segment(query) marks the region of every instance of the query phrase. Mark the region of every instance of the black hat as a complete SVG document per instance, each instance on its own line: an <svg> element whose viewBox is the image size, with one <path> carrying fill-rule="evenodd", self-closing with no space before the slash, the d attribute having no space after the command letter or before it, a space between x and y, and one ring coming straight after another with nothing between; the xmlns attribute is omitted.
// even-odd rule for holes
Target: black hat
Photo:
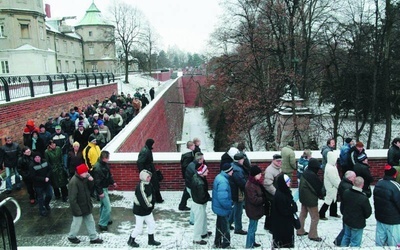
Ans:
<svg viewBox="0 0 400 250"><path fill-rule="evenodd" d="M224 164L221 168L221 170L227 173L228 173L233 170L233 168L230 163L224 163Z"/></svg>
<svg viewBox="0 0 400 250"><path fill-rule="evenodd" d="M279 154L274 154L273 156L273 160L281 159L283 157Z"/></svg>
<svg viewBox="0 0 400 250"><path fill-rule="evenodd" d="M237 160L235 161L240 160L245 158L245 157L243 153L236 153L234 156L234 160Z"/></svg>
<svg viewBox="0 0 400 250"><path fill-rule="evenodd" d="M92 143L97 142L96 138L94 137L96 136L90 135L88 141Z"/></svg>
<svg viewBox="0 0 400 250"><path fill-rule="evenodd" d="M320 163L316 158L312 158L309 160L308 167L309 169L314 172L318 172L318 171L320 168Z"/></svg>
<svg viewBox="0 0 400 250"><path fill-rule="evenodd" d="M93 128L94 131L96 129L99 130L99 126L98 125L94 125Z"/></svg>
<svg viewBox="0 0 400 250"><path fill-rule="evenodd" d="M345 141L346 143L350 143L352 140L352 138L346 138Z"/></svg>
<svg viewBox="0 0 400 250"><path fill-rule="evenodd" d="M45 125L41 124L40 123L39 128L45 128Z"/></svg>
<svg viewBox="0 0 400 250"><path fill-rule="evenodd" d="M260 168L256 165L252 166L251 166L250 170L250 174L251 176L255 176L261 173L262 172Z"/></svg>

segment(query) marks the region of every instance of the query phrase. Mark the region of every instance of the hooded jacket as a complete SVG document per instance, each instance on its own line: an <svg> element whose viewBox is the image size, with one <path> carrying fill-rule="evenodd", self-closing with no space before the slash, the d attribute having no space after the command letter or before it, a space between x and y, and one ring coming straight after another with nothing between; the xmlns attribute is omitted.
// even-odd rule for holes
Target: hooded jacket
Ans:
<svg viewBox="0 0 400 250"><path fill-rule="evenodd" d="M139 175L140 181L138 185L136 186L134 200L133 212L135 215L144 216L148 215L152 212L154 208L155 200L153 196L153 188L151 183L147 181L147 177L153 175L147 170L142 170Z"/></svg>
<svg viewBox="0 0 400 250"><path fill-rule="evenodd" d="M334 152L331 151L327 153L327 163L325 167L324 176L324 186L326 190L326 194L325 201L326 204L330 204L335 201L336 201L337 197L338 188L341 180L340 179L338 171L336 167L336 163L337 157Z"/></svg>

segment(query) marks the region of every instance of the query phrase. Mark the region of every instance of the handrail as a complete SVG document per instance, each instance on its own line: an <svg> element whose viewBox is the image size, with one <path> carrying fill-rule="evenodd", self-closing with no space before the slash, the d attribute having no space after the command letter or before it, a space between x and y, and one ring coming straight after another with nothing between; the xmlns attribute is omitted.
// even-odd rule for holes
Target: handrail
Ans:
<svg viewBox="0 0 400 250"><path fill-rule="evenodd" d="M7 198L0 202L0 207L4 205L8 202L13 202L17 209L16 213L17 212L16 216L13 221L15 223L20 219L21 213L21 209L18 203L14 198L10 197Z"/></svg>

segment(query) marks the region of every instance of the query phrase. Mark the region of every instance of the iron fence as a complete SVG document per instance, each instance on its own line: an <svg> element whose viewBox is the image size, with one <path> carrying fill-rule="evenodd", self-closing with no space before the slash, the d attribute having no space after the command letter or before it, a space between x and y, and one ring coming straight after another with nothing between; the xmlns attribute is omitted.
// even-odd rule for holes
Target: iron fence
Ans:
<svg viewBox="0 0 400 250"><path fill-rule="evenodd" d="M8 102L19 98L30 97L34 97L40 95L50 94L94 86L107 84L115 81L114 74L112 73L88 73L84 74L64 74L42 75L14 76L0 76L0 102L4 101Z"/></svg>

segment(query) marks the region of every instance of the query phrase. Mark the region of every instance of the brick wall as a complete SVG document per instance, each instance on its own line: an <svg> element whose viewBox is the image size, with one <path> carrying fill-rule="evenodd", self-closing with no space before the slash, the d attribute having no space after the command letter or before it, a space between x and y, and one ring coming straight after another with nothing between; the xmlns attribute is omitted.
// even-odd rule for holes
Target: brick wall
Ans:
<svg viewBox="0 0 400 250"><path fill-rule="evenodd" d="M157 80L162 81L166 81L171 79L171 74L172 72L170 71L168 72L152 73L152 77Z"/></svg>
<svg viewBox="0 0 400 250"><path fill-rule="evenodd" d="M125 140L125 141L118 150L118 152L138 152L144 146L145 142L149 137L155 140L154 151L159 152L177 152L176 141L181 140L184 114L183 96L179 87L182 83L180 78L158 99L155 99L156 103L148 112L144 118Z"/></svg>
<svg viewBox="0 0 400 250"><path fill-rule="evenodd" d="M117 91L117 83L112 83L114 84L100 85L94 87L59 93L42 97L38 97L30 99L0 104L0 133L1 143L4 143L4 137L7 135L11 135L14 139L14 140L22 145L22 134L27 120L33 119L37 128L41 123L45 123L50 116L57 117L63 111L67 111L75 106L80 107L94 103L96 99L102 100L106 97L109 97L113 91Z"/></svg>
<svg viewBox="0 0 400 250"><path fill-rule="evenodd" d="M115 180L119 184L118 190L123 190L128 191L133 190L139 181L138 175L139 175L136 163L111 163L111 170ZM161 183L161 190L172 190L176 191L183 190L184 184L182 177L180 165L178 162L172 162L170 163L155 163L156 168L161 170L164 176L164 179ZM373 159L368 161L371 167L371 172L374 179L374 184L384 175L384 166L386 163L386 159ZM209 189L212 189L212 184L215 177L219 172L219 162L211 162L207 161L209 172L207 178L209 185ZM271 161L266 161L264 162L252 162L256 164L264 171ZM297 187L297 183L296 174L294 173L292 182L293 186ZM322 170L318 173L322 179Z"/></svg>
<svg viewBox="0 0 400 250"><path fill-rule="evenodd" d="M202 86L206 84L206 76L200 75L183 75L182 78L184 94L185 99L186 107L189 107L202 106L202 105L197 98L199 91L199 86Z"/></svg>

